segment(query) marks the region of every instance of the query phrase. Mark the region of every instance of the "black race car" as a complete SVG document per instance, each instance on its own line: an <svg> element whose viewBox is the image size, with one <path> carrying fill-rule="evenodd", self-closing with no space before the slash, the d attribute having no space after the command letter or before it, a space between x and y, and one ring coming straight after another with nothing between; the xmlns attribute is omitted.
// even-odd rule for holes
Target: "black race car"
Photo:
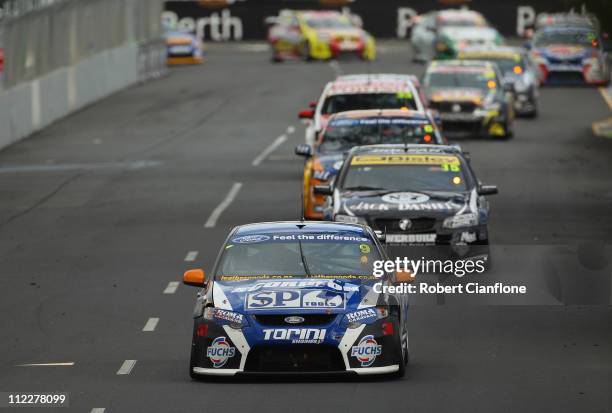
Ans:
<svg viewBox="0 0 612 413"><path fill-rule="evenodd" d="M477 179L469 163L460 150L455 147L443 145L374 145L357 147L351 150L333 186L315 186L315 192L329 195L323 218L341 222L367 224L375 230L386 234L387 245L402 247L420 247L419 256L454 259L461 258L488 260L489 248L488 227L489 205L484 196L497 193L497 186L483 186Z"/></svg>
<svg viewBox="0 0 612 413"><path fill-rule="evenodd" d="M503 83L501 74L497 65L489 61L466 60L452 60L448 61L435 61L429 64L424 76L423 85L428 98L430 108L438 111L441 119L443 133L449 138L460 137L480 137L509 138L513 136L514 107L513 94L513 85L509 83Z"/></svg>

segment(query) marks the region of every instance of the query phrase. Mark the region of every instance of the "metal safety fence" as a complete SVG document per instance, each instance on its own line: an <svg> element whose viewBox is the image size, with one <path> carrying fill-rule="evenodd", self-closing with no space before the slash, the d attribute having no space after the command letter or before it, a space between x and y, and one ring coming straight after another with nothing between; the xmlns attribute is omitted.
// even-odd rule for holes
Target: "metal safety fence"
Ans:
<svg viewBox="0 0 612 413"><path fill-rule="evenodd" d="M23 3L11 1L3 3L3 11L0 27L4 53L3 83L6 88L35 79L58 68L73 65L98 53L116 48L126 43L149 44L160 40L162 32L160 17L163 7L163 0L27 0Z"/></svg>

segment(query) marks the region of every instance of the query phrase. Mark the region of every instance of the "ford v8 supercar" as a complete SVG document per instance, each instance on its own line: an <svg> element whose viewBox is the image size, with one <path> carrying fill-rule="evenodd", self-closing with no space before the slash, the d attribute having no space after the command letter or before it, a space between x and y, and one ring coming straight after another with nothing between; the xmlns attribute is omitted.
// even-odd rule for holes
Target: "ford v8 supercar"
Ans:
<svg viewBox="0 0 612 413"><path fill-rule="evenodd" d="M306 60L322 60L344 56L354 56L366 60L374 60L376 55L376 47L374 38L351 20L350 16L336 11L301 11L283 10L268 31L268 41L272 47L273 61L279 62L289 58L301 57Z"/></svg>
<svg viewBox="0 0 612 413"><path fill-rule="evenodd" d="M426 101L418 78L414 75L392 74L352 74L339 76L333 81L327 83L319 99L310 103L310 108L300 111L299 118L307 121L305 137L306 144L314 144L318 133L323 130L330 116L335 113L354 110L377 109L399 109L404 108L424 112L426 108Z"/></svg>
<svg viewBox="0 0 612 413"><path fill-rule="evenodd" d="M610 78L610 71L607 59L607 54L604 50L600 36L592 29L581 27L550 26L537 31L532 42L526 45L531 49L532 58L539 68L541 81L544 84L577 84L608 85Z"/></svg>
<svg viewBox="0 0 612 413"><path fill-rule="evenodd" d="M488 219L490 206L484 196L497 193L497 187L481 185L461 151L455 147L442 145L373 145L354 148L349 154L333 186L316 186L315 191L328 196L328 204L324 212L324 218L341 222L360 223L386 234L386 244L390 247L411 247L413 254L417 249L420 256L454 259L489 259Z"/></svg>
<svg viewBox="0 0 612 413"><path fill-rule="evenodd" d="M335 178L343 162L344 158L352 147L361 145L405 143L416 144L447 144L446 140L442 135L432 115L429 111L425 113L404 109L372 109L343 112L332 115L323 132L321 132L315 145L301 144L296 147L296 154L306 158L304 167L303 184L304 216L309 219L321 219L325 197L314 193L314 186L328 183Z"/></svg>
<svg viewBox="0 0 612 413"><path fill-rule="evenodd" d="M342 374L355 375L387 374L403 376L408 361L407 294L387 294L388 287L414 280L410 272L387 273L380 278L373 277L373 261L387 258L377 237L370 228L360 225L301 221L253 224L237 227L231 231L219 254L210 277L205 278L203 270L189 270L184 274L183 283L203 288L196 301L189 373L193 379L203 375L224 376L279 373Z"/></svg>

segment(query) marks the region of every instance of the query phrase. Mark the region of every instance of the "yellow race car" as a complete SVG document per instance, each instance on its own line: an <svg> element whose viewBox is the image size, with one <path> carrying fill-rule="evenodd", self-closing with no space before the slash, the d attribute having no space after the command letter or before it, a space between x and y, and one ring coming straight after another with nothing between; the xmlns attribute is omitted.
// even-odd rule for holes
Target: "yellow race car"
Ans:
<svg viewBox="0 0 612 413"><path fill-rule="evenodd" d="M284 10L275 18L268 31L268 40L271 46L273 60L278 62L288 59L301 58L305 60L324 60L346 56L355 56L364 60L374 60L376 56L376 47L374 38L364 30L348 15L335 11L296 11Z"/></svg>

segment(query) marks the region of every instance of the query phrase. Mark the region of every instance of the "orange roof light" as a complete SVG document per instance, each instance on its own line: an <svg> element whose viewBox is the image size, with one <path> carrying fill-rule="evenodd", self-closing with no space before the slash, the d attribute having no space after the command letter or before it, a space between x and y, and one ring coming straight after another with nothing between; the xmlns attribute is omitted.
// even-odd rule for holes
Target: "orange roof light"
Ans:
<svg viewBox="0 0 612 413"><path fill-rule="evenodd" d="M522 67L517 65L518 66L514 66L513 71L516 74L521 74L523 70Z"/></svg>
<svg viewBox="0 0 612 413"><path fill-rule="evenodd" d="M431 135L427 134L425 135L424 136L424 142L428 143L431 142L432 138Z"/></svg>
<svg viewBox="0 0 612 413"><path fill-rule="evenodd" d="M493 80L488 80L487 82L487 86L489 89L493 89L496 88L496 82Z"/></svg>

